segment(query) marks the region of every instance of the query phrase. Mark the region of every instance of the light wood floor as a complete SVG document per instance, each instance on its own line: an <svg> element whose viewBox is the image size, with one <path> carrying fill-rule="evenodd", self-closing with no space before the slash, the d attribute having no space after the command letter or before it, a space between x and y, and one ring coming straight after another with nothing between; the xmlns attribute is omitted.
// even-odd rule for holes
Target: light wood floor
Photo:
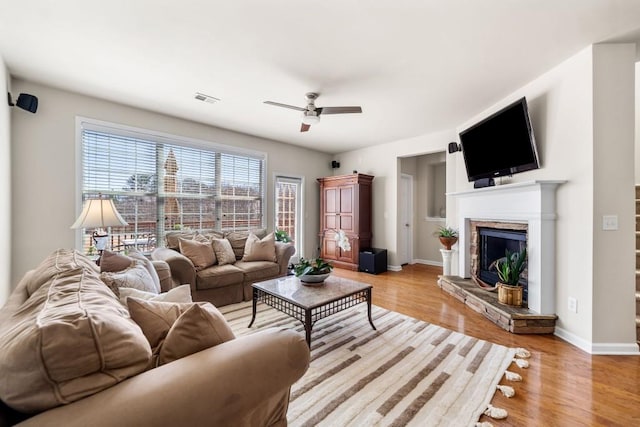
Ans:
<svg viewBox="0 0 640 427"><path fill-rule="evenodd" d="M506 409L510 415L504 420L493 420L483 416L481 421L490 421L496 426L640 426L640 356L592 356L552 335L515 335L501 329L451 296L441 291L437 285L437 277L442 271L440 267L420 265L408 265L400 272L388 272L378 275L334 269L334 274L373 284L373 304L481 339L511 347L523 347L531 351L530 369L510 368L523 374L523 382L501 382L515 387L516 395L508 400L498 392L491 403L495 406Z"/></svg>

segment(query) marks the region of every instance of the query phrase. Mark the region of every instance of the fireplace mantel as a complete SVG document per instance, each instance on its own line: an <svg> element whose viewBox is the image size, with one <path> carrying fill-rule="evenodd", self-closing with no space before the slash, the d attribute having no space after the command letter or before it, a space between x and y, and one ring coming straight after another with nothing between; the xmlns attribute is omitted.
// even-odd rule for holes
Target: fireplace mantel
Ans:
<svg viewBox="0 0 640 427"><path fill-rule="evenodd" d="M527 242L528 264L529 309L539 314L555 314L555 254L556 188L567 181L555 180L536 180L470 190L446 194L457 199L457 215L459 231L459 275L464 278L470 278L470 220L490 221L520 222L527 223L528 233Z"/></svg>

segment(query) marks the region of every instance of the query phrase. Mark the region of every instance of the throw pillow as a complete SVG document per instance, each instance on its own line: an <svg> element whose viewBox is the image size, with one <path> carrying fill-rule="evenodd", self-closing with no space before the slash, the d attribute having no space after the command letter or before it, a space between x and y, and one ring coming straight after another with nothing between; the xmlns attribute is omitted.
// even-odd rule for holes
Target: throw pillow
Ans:
<svg viewBox="0 0 640 427"><path fill-rule="evenodd" d="M0 340L2 347L0 354L0 399L16 410L27 413L39 412L72 402L101 391L143 371L148 365L151 355L151 349L139 326L130 319L126 310L100 280L97 266L77 264L78 254L73 251L59 250L46 259L38 268L40 275L29 274L30 280L40 280L44 281L12 316L11 321L0 324ZM44 279L43 270L49 270L48 278Z"/></svg>
<svg viewBox="0 0 640 427"><path fill-rule="evenodd" d="M233 339L236 338L220 311L209 303L193 304L193 305L180 315L167 334L158 354L158 365L162 365Z"/></svg>
<svg viewBox="0 0 640 427"><path fill-rule="evenodd" d="M152 279L154 286L156 289L156 293L161 293L161 285L159 276L154 265L152 261L147 258L142 252L135 248L131 248L129 251L129 257L135 260L141 261L149 273Z"/></svg>
<svg viewBox="0 0 640 427"><path fill-rule="evenodd" d="M229 340L235 337L223 316L211 303L206 302L188 303L184 304L145 300L129 296L127 303L131 317L141 328L152 349L153 355L152 366L163 364Z"/></svg>
<svg viewBox="0 0 640 427"><path fill-rule="evenodd" d="M236 262L236 257L230 243L227 239L212 239L212 245L219 265L232 264Z"/></svg>
<svg viewBox="0 0 640 427"><path fill-rule="evenodd" d="M162 342L173 324L181 314L191 304L181 304L168 302L154 301L150 301L134 297L128 297L126 301L131 318L141 329L144 335L147 339L154 353Z"/></svg>
<svg viewBox="0 0 640 427"><path fill-rule="evenodd" d="M194 231L185 231L181 230L179 231L168 231L165 235L166 247L171 249L175 249L175 250L179 249L179 239L181 238L185 239L190 240L194 238Z"/></svg>
<svg viewBox="0 0 640 427"><path fill-rule="evenodd" d="M216 256L210 242L206 241L206 243L195 240L186 240L181 238L179 241L180 252L191 260L197 272L216 263Z"/></svg>
<svg viewBox="0 0 640 427"><path fill-rule="evenodd" d="M141 261L136 260L133 266L121 272L104 272L100 274L100 278L108 287L112 289L115 294L119 296L118 288L125 287L135 288L144 291L157 293L156 288L148 271Z"/></svg>
<svg viewBox="0 0 640 427"><path fill-rule="evenodd" d="M132 266L134 260L127 256L107 250L104 250L100 258L100 272L117 272L122 271Z"/></svg>
<svg viewBox="0 0 640 427"><path fill-rule="evenodd" d="M145 300L152 301L183 303L191 303L192 299L190 285L180 285L166 292L158 294L151 292L147 292L132 288L120 287L119 292L120 300L122 304L127 305L126 300L129 297L133 297Z"/></svg>
<svg viewBox="0 0 640 427"><path fill-rule="evenodd" d="M276 262L277 260L276 256L275 239L274 233L269 234L261 240L252 232L247 239L242 260L245 261L271 261Z"/></svg>

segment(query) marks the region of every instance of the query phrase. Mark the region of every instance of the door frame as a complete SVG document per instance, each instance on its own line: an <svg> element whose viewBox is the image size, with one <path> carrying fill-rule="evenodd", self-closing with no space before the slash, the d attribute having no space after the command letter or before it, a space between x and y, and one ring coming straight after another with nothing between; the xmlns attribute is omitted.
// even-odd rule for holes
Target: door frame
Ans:
<svg viewBox="0 0 640 427"><path fill-rule="evenodd" d="M302 176L298 176L290 174L280 173L274 172L273 189L273 224L276 225L277 205L276 189L278 181L291 182L299 185L299 191L296 198L296 239L294 240L295 252L292 258L298 258L303 256L305 229L304 217L302 212L304 204L304 194L305 178Z"/></svg>

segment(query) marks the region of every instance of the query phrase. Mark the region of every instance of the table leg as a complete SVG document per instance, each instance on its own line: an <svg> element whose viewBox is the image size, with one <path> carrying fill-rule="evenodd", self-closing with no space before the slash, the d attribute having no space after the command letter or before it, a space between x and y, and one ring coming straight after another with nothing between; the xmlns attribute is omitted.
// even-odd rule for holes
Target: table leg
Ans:
<svg viewBox="0 0 640 427"><path fill-rule="evenodd" d="M366 292L367 305L368 315L368 319L373 329L373 330L377 330L374 324L373 323L371 314L372 310L372 293L370 288Z"/></svg>
<svg viewBox="0 0 640 427"><path fill-rule="evenodd" d="M311 316L311 311L312 310L309 309L305 310L305 325L304 323L305 329L306 341L308 345L309 349L311 346L311 331L312 327Z"/></svg>
<svg viewBox="0 0 640 427"><path fill-rule="evenodd" d="M253 295L252 304L253 302L252 318L248 326L249 329L253 324L255 320L256 316L257 306L258 297L258 293L257 289L253 288Z"/></svg>

